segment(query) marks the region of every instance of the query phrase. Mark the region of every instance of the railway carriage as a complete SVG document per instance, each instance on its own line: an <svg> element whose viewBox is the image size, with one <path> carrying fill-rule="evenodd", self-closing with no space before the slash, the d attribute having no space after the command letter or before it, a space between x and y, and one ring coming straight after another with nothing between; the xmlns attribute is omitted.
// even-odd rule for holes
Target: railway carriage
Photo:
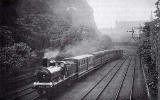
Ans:
<svg viewBox="0 0 160 100"><path fill-rule="evenodd" d="M69 58L66 58L65 61L73 61L76 65L78 76L81 76L85 74L83 73L86 73L89 68L94 64L92 64L93 62L92 57L94 56L90 55L82 55L80 56L73 57Z"/></svg>
<svg viewBox="0 0 160 100"><path fill-rule="evenodd" d="M118 54L119 58L123 57L123 52L124 54L123 50L119 50L118 53L119 51L119 56Z"/></svg>
<svg viewBox="0 0 160 100"><path fill-rule="evenodd" d="M110 61L116 58L117 54L116 50L109 50L108 53L108 57L109 55L108 60Z"/></svg>
<svg viewBox="0 0 160 100"><path fill-rule="evenodd" d="M103 64L104 63L108 62L110 57L109 55L109 53L110 55L109 50L104 50L104 55L102 59Z"/></svg>
<svg viewBox="0 0 160 100"><path fill-rule="evenodd" d="M75 63L72 61L63 61L65 62L66 72L66 77L67 77L71 76L69 77L76 75L77 74L76 71L77 73L76 63Z"/></svg>
<svg viewBox="0 0 160 100"><path fill-rule="evenodd" d="M97 68L100 67L101 63L102 65L102 57L104 53L104 51L98 51L100 52L95 52L93 53L94 59L93 57L94 62L94 66Z"/></svg>

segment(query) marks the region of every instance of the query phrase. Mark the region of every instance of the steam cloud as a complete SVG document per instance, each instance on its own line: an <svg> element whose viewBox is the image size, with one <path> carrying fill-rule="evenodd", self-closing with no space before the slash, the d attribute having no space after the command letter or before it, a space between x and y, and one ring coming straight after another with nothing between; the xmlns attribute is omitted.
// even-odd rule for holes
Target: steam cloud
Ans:
<svg viewBox="0 0 160 100"><path fill-rule="evenodd" d="M46 49L44 54L44 58L48 58L48 59L52 58L56 58L60 52L58 49L54 50Z"/></svg>
<svg viewBox="0 0 160 100"><path fill-rule="evenodd" d="M72 27L76 27L85 26L91 28L93 32L88 33L91 34L95 35L95 37L93 36L92 38L90 37L86 39L86 37L85 36L83 40L82 38L82 41L75 43L73 44L75 45L70 45L64 48L66 49L62 50L57 49L53 51L51 50L46 50L44 58L45 57L50 58L65 57L75 56L85 54L92 53L94 52L105 48L105 50L107 45L111 42L109 38L106 36L103 37L101 33L99 32L98 32L94 19L93 15L93 11L91 7L88 4L86 0L68 0L67 2L64 0L55 0L48 2L48 5L51 11L58 15L58 16L66 21L67 21L68 16L71 21L70 24L71 22ZM77 34L79 34L78 32ZM52 57L51 56L52 54Z"/></svg>

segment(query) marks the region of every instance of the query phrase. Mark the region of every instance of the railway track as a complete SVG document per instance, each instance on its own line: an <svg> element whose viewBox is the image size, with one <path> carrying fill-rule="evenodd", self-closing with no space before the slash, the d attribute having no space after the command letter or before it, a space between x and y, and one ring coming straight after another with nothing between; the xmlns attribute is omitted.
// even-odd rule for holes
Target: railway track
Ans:
<svg viewBox="0 0 160 100"><path fill-rule="evenodd" d="M20 100L18 99L33 92L34 92L36 91L32 89L32 84L30 84L20 89L8 94L9 95L6 95L2 98L0 99L5 100L18 100L16 99Z"/></svg>
<svg viewBox="0 0 160 100"><path fill-rule="evenodd" d="M91 78L92 78L98 75L88 76L87 79L77 84L76 85L73 89L67 90L67 93L63 95L63 94L58 98L52 98L51 100L91 100L135 100L135 92L139 92L134 89L137 88L136 82L134 81L137 81L137 78L135 77L138 69L139 69L138 64L138 62L135 56L133 56L115 63L111 68L107 70L105 74L98 76L102 76L101 77L100 79L95 79L95 80L94 84L89 85L92 80ZM33 94L28 95L30 98L24 100L46 100L48 99L41 98L34 92ZM85 85L87 85L89 86L85 86L88 87L87 89L83 88L84 89L80 88ZM102 73L102 70L98 72L99 74ZM76 91L74 90L79 89L81 90ZM78 92L74 94L73 94L74 92ZM87 83L83 82L86 81ZM105 72L104 70L103 74ZM82 84L84 85L81 85Z"/></svg>
<svg viewBox="0 0 160 100"><path fill-rule="evenodd" d="M36 91L32 89L33 85L32 83L35 79L36 78L34 72L35 74L35 70L40 68L38 67L34 67L36 68L31 68L25 71L26 74L10 79L6 79L5 81L7 81L6 86L9 86L7 87L6 87L6 91L9 91L7 92L1 97L0 96L0 100L15 100L19 99L19 98L24 96L33 92L34 92ZM29 85L26 85L27 84Z"/></svg>
<svg viewBox="0 0 160 100"><path fill-rule="evenodd" d="M123 59L125 59L122 63L121 61L117 61L117 63L110 69L109 69L108 73L105 74L102 78L103 79L101 79L92 87L90 91L88 91L88 94L93 90L95 86L99 84L109 73L111 71L119 64L121 63L121 64L125 62L126 58ZM41 98L39 97L35 97L37 98L33 98L32 100L39 100Z"/></svg>
<svg viewBox="0 0 160 100"><path fill-rule="evenodd" d="M136 58L134 58L134 61L130 62L135 64L132 65L131 63L130 69L125 73L125 77L124 77L122 82L118 91L115 99L113 100L132 100L132 96L134 85L134 78L135 74L134 76L135 72L136 60ZM129 84L130 83L132 84Z"/></svg>
<svg viewBox="0 0 160 100"><path fill-rule="evenodd" d="M25 100L39 100L40 98L41 97L34 95L36 96L33 96L34 94L33 92L32 96L34 98L30 99L31 98ZM109 72L115 68L118 64L123 63L125 62L123 62L119 61L115 64L116 65L112 67L109 71ZM102 79L95 84L96 85L97 85L104 79ZM106 74L106 75L102 77L104 78L108 75ZM125 60L124 61L127 59L125 57ZM90 92L92 90L91 88ZM108 72L108 74L109 74L109 73ZM93 89L94 89L94 88L93 87Z"/></svg>
<svg viewBox="0 0 160 100"><path fill-rule="evenodd" d="M135 60L135 65L133 71L132 77L132 81L131 86L132 84L130 96L129 99L132 100L133 92L134 85L135 75L135 71L136 61L136 57Z"/></svg>
<svg viewBox="0 0 160 100"><path fill-rule="evenodd" d="M140 65L140 61L138 57L137 56L136 62L135 73L134 84L133 82L134 86L132 94L133 96L132 95L132 100L150 100L150 98L147 94L147 90L146 92L147 89L145 83L145 78L144 78L142 69Z"/></svg>
<svg viewBox="0 0 160 100"><path fill-rule="evenodd" d="M89 92L90 92L95 88L94 87L99 84L109 73L111 71L119 64L121 63L121 64L125 62L126 61L126 57L124 58L125 60L123 62L119 61L109 70L109 72L104 75L101 80L100 80L95 84L96 85L92 87L94 88L91 88L92 89L88 92L89 95ZM39 100L41 98L38 96L32 99L33 100ZM29 98L28 100L30 100ZM83 99L82 98L82 100L83 100Z"/></svg>
<svg viewBox="0 0 160 100"><path fill-rule="evenodd" d="M11 95L6 96L5 99L2 100L40 100L40 98L38 94L35 90L32 89L32 84L30 84L30 85L18 90L19 91L16 91ZM126 60L126 57L123 62L121 61L117 62L108 72L108 73L107 73L102 77L103 78L99 80L91 89L91 90L88 91L86 95L83 95L85 96L80 99L83 100L84 100L87 95L93 90L94 90L95 87L100 83L102 82L100 81L104 81L102 80L106 78L104 77L107 77L110 72L114 70L119 64L118 70L116 72L118 71ZM9 96L11 97L8 97Z"/></svg>
<svg viewBox="0 0 160 100"><path fill-rule="evenodd" d="M80 100L101 100L100 96L101 98L101 96L108 86L112 81L115 77L117 73L121 70L122 70L122 68L123 64L127 62L128 63L132 60L131 59L131 58L127 60L129 61L126 60L123 62L118 66L116 64L117 67L113 70L108 72L110 73L106 75L105 78L101 79L104 81L102 81L94 87L92 88L95 88L90 91L89 90L89 94L88 92L85 96L84 94L84 98L83 96Z"/></svg>
<svg viewBox="0 0 160 100"><path fill-rule="evenodd" d="M6 79L7 82L6 85L7 86L9 87L6 87L6 91L9 91L7 92L2 96L4 97L0 97L1 100L16 100L17 98L27 94L28 93L30 93L27 91L31 91L32 85L32 81L35 80L35 75L33 73L33 71L31 75L31 73L28 73L24 75L17 77L13 79ZM26 85L27 84L29 85ZM24 86L25 85L27 86ZM21 87L22 86L24 87Z"/></svg>
<svg viewBox="0 0 160 100"><path fill-rule="evenodd" d="M114 67L109 70L109 72L104 75L100 81L99 80L95 86L92 87L94 88L90 88L92 89L86 93L80 100L85 100L85 99L89 94L90 92L91 94L92 90L96 88L96 85L97 87L100 83L101 82L110 74L112 70L114 70L115 67L116 69L116 67L119 63L117 63ZM118 70L116 72L118 71L126 60L126 58L122 63L121 61L119 68L118 66ZM112 78L113 78L115 74L114 74ZM111 78L110 82L112 80ZM102 89L102 91L103 91L103 90Z"/></svg>
<svg viewBox="0 0 160 100"><path fill-rule="evenodd" d="M118 97L122 88L124 81L128 72L128 70L130 66L130 63L132 62L130 62L126 70L123 74L123 76L122 80L120 84L121 84L119 87L117 92L116 93L114 100L118 100Z"/></svg>

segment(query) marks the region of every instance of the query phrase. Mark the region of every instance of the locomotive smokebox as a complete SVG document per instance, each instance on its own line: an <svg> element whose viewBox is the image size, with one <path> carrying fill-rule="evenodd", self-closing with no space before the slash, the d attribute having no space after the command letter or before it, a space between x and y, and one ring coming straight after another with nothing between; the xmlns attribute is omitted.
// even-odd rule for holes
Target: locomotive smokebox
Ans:
<svg viewBox="0 0 160 100"><path fill-rule="evenodd" d="M48 65L48 59L47 58L43 58L42 63L43 67L47 67Z"/></svg>

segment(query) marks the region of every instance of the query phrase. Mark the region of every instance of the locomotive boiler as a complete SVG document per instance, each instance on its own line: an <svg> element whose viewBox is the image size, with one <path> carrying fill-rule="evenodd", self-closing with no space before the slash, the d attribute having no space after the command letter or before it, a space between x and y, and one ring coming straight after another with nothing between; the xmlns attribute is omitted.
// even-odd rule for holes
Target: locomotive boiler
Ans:
<svg viewBox="0 0 160 100"><path fill-rule="evenodd" d="M39 71L38 70L36 74L37 80L37 81L33 83L35 90L36 88L39 94L42 94L47 93L45 92L49 90L45 90L45 89L53 87L54 85L55 84L61 80L66 77L65 68L65 62L61 61L55 61L53 60L49 61L49 63L47 63L48 61L47 62L45 58L44 61L46 63L48 64L48 67L44 65L46 67L42 67Z"/></svg>

